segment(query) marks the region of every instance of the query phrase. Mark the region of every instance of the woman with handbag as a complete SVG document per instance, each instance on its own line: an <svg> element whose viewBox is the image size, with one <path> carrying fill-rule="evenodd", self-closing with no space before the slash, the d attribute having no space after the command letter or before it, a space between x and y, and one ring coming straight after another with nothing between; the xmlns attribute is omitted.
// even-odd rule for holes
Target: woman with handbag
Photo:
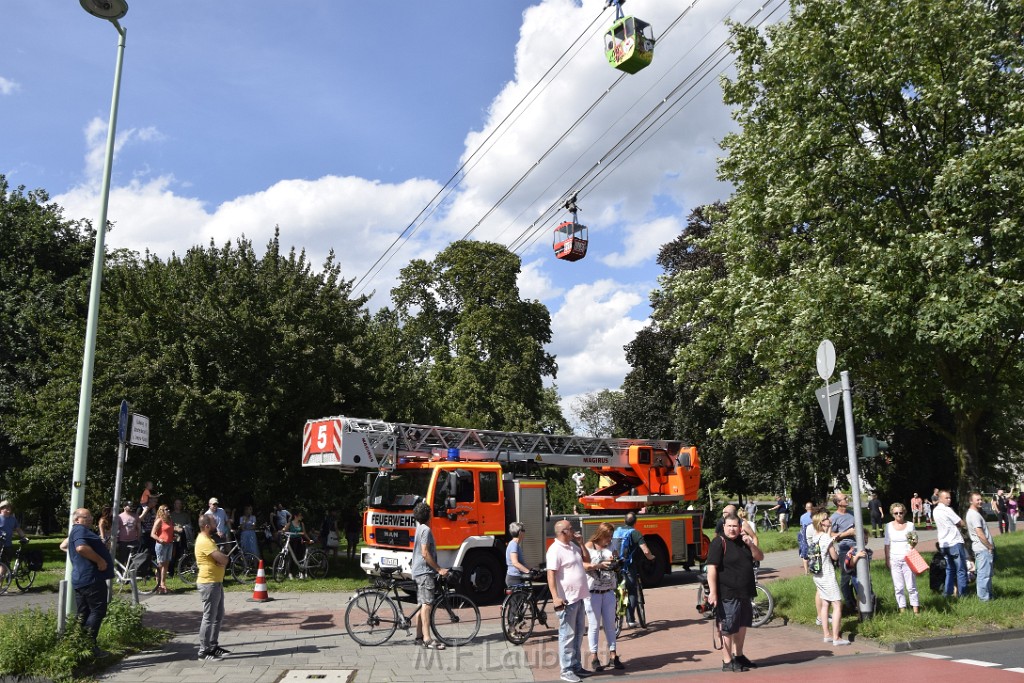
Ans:
<svg viewBox="0 0 1024 683"><path fill-rule="evenodd" d="M835 571L839 556L831 530L831 521L826 511L820 511L812 516L812 525L814 532L809 545L810 567L814 582L821 599L818 615L823 629L823 642L839 646L849 645L851 641L841 638L842 598ZM830 625L829 618L829 607L830 603L832 607L832 620Z"/></svg>
<svg viewBox="0 0 1024 683"><path fill-rule="evenodd" d="M908 597L911 608L915 614L919 613L919 598L916 583L916 576L906 562L907 555L912 547L910 540L916 537L915 528L913 522L906 521L906 509L901 503L894 503L889 507L893 520L885 524L884 545L886 566L890 571L894 586L896 601L901 613L906 610Z"/></svg>

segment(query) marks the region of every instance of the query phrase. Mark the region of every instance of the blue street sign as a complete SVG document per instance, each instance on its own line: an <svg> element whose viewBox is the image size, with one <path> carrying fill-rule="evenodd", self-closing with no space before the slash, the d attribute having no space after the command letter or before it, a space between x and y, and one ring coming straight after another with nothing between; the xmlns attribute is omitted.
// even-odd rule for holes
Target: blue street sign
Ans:
<svg viewBox="0 0 1024 683"><path fill-rule="evenodd" d="M119 418L118 433L120 442L125 442L127 438L127 434L129 411L129 407L126 400L122 400L120 405Z"/></svg>

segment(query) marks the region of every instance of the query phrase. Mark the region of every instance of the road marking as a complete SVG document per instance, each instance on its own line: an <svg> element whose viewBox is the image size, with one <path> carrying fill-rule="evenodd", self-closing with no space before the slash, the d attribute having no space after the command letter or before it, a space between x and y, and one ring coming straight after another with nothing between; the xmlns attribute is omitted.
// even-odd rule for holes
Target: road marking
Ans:
<svg viewBox="0 0 1024 683"><path fill-rule="evenodd" d="M1012 668L1007 668L1003 670L1010 672L1020 673L1024 674L1024 668L1018 667L1014 667Z"/></svg>
<svg viewBox="0 0 1024 683"><path fill-rule="evenodd" d="M910 655L926 658L940 660L951 659L951 657L949 656L931 653L925 652L914 652Z"/></svg>
<svg viewBox="0 0 1024 683"><path fill-rule="evenodd" d="M971 659L955 659L954 662L984 667L1001 667L1001 664Z"/></svg>

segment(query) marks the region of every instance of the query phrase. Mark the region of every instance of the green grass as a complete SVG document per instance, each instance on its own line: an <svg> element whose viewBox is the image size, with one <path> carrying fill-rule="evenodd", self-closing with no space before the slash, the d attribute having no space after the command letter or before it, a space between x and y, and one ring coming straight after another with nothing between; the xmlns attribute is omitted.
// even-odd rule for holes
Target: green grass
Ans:
<svg viewBox="0 0 1024 683"><path fill-rule="evenodd" d="M871 621L860 622L857 616L844 614L843 631L874 639L885 644L943 636L1019 627L1024 608L1024 534L996 536L997 557L993 580L994 600L981 603L972 593L963 599L948 599L930 589L927 572L917 578L922 613L916 616L909 609L904 613L898 613L890 572L885 568L882 548L875 543L876 557L871 566L872 588L878 599L878 610ZM771 582L770 589L776 601L776 614L792 622L813 625L816 617L814 605L815 588L810 576ZM922 553L929 562L933 553Z"/></svg>
<svg viewBox="0 0 1024 683"><path fill-rule="evenodd" d="M777 531L758 531L758 544L763 553L768 553L787 550L794 550L798 547L797 534L797 530L790 528L785 533Z"/></svg>
<svg viewBox="0 0 1024 683"><path fill-rule="evenodd" d="M30 609L0 615L0 676L36 676L48 678L59 683L86 680L97 670L98 664L109 665L109 660L98 663L91 657L92 646L76 620L69 620L63 636L57 634L56 610L52 608L46 610ZM142 619L146 607L115 599L110 605L99 634L98 645L116 655L121 656L166 642L171 636L168 632L143 626Z"/></svg>

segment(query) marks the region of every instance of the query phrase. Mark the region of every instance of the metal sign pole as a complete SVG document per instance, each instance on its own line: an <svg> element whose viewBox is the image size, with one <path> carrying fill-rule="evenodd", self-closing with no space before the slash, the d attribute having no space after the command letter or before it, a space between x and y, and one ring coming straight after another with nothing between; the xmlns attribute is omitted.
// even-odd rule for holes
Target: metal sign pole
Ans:
<svg viewBox="0 0 1024 683"><path fill-rule="evenodd" d="M858 552L865 550L865 537L861 501L859 468L856 449L856 439L853 418L851 392L848 371L841 371L841 380L843 396L845 428L846 432L855 523L856 547ZM873 616L873 598L869 564L865 559L857 562L857 578L861 588L857 595L861 620L867 620Z"/></svg>

